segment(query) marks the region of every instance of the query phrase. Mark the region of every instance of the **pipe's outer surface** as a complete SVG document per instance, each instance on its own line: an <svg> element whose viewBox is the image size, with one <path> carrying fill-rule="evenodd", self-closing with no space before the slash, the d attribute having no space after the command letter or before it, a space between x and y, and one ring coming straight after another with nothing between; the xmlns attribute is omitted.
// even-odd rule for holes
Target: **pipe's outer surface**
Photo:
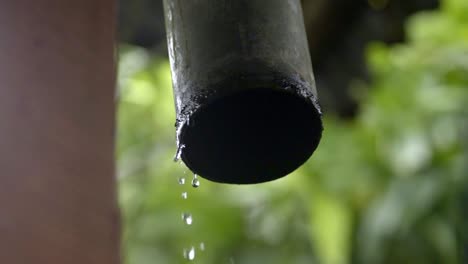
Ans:
<svg viewBox="0 0 468 264"><path fill-rule="evenodd" d="M218 182L243 184L270 181L286 175L302 165L311 155L318 145L322 130L321 113L317 100L317 96L303 20L300 0L164 0L169 55L171 66L177 118L176 122L178 155L193 172L207 179Z"/></svg>

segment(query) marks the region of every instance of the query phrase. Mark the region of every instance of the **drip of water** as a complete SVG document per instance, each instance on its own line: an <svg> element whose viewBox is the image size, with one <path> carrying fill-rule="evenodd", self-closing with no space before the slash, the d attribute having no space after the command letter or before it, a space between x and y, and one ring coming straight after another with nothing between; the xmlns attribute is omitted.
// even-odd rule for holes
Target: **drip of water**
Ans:
<svg viewBox="0 0 468 264"><path fill-rule="evenodd" d="M196 188L200 186L200 182L197 175L195 173L192 181L192 185L195 189Z"/></svg>
<svg viewBox="0 0 468 264"><path fill-rule="evenodd" d="M184 254L184 258L189 260L192 261L195 259L196 250L196 246L193 246L189 249L184 249L183 254ZM191 214L185 211L182 215L182 219L185 224L189 226L193 224L193 218ZM174 161L178 162L181 158L182 152L185 147L186 146L182 144L177 150L176 157L175 155ZM195 173L191 182L192 187L196 188L200 186L200 180L199 180L197 175ZM186 181L185 175L187 171L183 170L184 176L178 178L178 182L180 185L184 185ZM188 192L184 190L181 194L182 199L187 199L188 197ZM204 251L205 249L205 245L202 241L199 245L199 250Z"/></svg>
<svg viewBox="0 0 468 264"><path fill-rule="evenodd" d="M194 260L195 258L195 248L193 247L191 247L190 250L186 250L185 248L184 253L184 257L189 260Z"/></svg>
<svg viewBox="0 0 468 264"><path fill-rule="evenodd" d="M195 249L193 246L188 253L188 259L190 260L194 260L195 258Z"/></svg>
<svg viewBox="0 0 468 264"><path fill-rule="evenodd" d="M184 177L180 177L178 180L178 182L180 185L184 185L185 183L185 178Z"/></svg>
<svg viewBox="0 0 468 264"><path fill-rule="evenodd" d="M183 221L188 225L191 225L193 223L193 219L191 214L189 213L183 213L182 216Z"/></svg>
<svg viewBox="0 0 468 264"><path fill-rule="evenodd" d="M174 158L174 162L176 162L180 160L182 155L183 150L185 147L185 145L184 144L180 144L177 149L176 154Z"/></svg>

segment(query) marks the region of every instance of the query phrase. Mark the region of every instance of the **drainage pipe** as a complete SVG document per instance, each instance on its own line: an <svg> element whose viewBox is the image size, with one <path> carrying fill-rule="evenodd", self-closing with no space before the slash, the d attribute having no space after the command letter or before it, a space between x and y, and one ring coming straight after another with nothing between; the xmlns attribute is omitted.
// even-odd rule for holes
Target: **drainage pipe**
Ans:
<svg viewBox="0 0 468 264"><path fill-rule="evenodd" d="M273 180L289 174L304 163L318 146L322 131L321 112L317 100L317 96L305 31L300 0L164 0L168 47L171 68L177 118L176 122L178 151L176 157L182 159L189 169L202 177L216 182L240 184L258 183Z"/></svg>

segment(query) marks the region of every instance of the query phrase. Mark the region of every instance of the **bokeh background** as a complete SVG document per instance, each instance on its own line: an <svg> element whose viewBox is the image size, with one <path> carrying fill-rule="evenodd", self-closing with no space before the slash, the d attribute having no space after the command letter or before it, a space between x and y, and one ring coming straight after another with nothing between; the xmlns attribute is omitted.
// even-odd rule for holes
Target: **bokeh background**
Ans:
<svg viewBox="0 0 468 264"><path fill-rule="evenodd" d="M120 51L118 83L119 112L118 117L117 150L120 197L124 225L123 256L126 264L216 263L327 264L468 263L468 70L468 0L375 0L371 1L325 0L303 1L304 14L320 99L324 109L325 130L319 148L307 163L289 176L273 182L258 185L240 186L217 184L201 179L200 188L193 188L190 183L193 176L182 164L173 162L175 151L175 111L173 103L170 72L166 51L162 10L160 0L120 1ZM182 219L182 213L192 214L193 222L188 226ZM195 253L193 260L188 260L192 246ZM185 184L179 184L180 178L185 178ZM187 200L182 197L182 192L187 192Z"/></svg>

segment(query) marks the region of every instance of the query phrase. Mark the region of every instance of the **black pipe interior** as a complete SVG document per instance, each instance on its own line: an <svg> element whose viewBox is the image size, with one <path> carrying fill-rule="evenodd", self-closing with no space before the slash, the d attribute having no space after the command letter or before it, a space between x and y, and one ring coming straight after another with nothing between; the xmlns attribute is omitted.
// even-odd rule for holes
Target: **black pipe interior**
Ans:
<svg viewBox="0 0 468 264"><path fill-rule="evenodd" d="M195 173L205 178L216 182L242 184L263 182L273 180L288 174L304 163L309 158L316 148L321 137L322 127L320 115L312 103L301 96L279 89L256 88L244 90L218 99L199 108L190 118L190 125L186 125L182 130L181 141L185 146L182 153L182 158L186 165Z"/></svg>

